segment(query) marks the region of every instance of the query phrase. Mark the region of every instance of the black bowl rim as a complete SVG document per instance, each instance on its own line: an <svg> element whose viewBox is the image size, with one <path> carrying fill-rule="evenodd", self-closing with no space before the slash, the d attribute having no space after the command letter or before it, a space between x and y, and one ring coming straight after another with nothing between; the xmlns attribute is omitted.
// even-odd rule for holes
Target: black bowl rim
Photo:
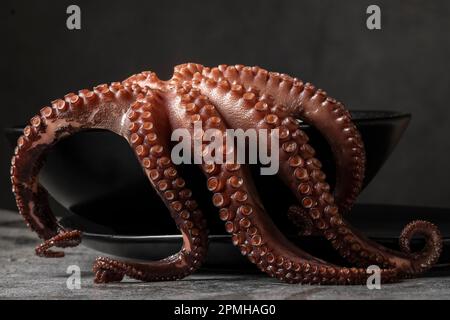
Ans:
<svg viewBox="0 0 450 320"><path fill-rule="evenodd" d="M364 110L357 109L353 110L349 110L351 114L352 113L367 113L375 115L372 117L362 118L358 119L354 119L354 121L358 123L358 122L375 121L373 120L379 121L395 119L400 118L408 118L408 119L412 117L412 114L407 112L400 111L394 110Z"/></svg>
<svg viewBox="0 0 450 320"><path fill-rule="evenodd" d="M162 235L141 235L137 236L129 235L115 235L107 234L91 233L87 233L83 232L83 237L88 240L115 242L123 242L127 243L130 242L147 243L162 242L169 243L182 241L182 234ZM228 241L231 239L231 235L227 235L209 234L208 237L209 240L218 241ZM388 240L395 240L398 238L392 237L370 237L371 240L382 242ZM450 246L450 238L446 237L443 237L443 241ZM312 239L317 237L313 236ZM296 237L294 234L292 237ZM319 235L317 238L321 238ZM418 241L413 239L412 241Z"/></svg>
<svg viewBox="0 0 450 320"><path fill-rule="evenodd" d="M374 115L374 116L360 119L356 119L352 120L356 123L360 123L379 121L383 121L401 118L409 119L412 115L409 113L400 111L390 110L364 110L357 109L349 111L352 113L368 113ZM21 125L16 125L12 126L3 128L4 133L8 133L21 132L25 126ZM105 131L100 129L94 129L91 131ZM302 124L302 126L310 126L306 124Z"/></svg>

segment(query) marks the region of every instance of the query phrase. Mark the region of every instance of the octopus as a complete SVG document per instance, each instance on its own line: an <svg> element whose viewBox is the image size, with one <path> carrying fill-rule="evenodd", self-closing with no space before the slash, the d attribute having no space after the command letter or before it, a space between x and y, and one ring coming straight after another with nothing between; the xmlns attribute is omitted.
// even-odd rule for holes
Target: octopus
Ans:
<svg viewBox="0 0 450 320"><path fill-rule="evenodd" d="M222 65L212 68L193 63L176 66L172 78L166 81L160 80L155 73L147 71L132 76L123 81L106 84L68 94L44 107L32 118L19 139L12 159L11 174L12 188L19 211L28 225L44 242L36 248L36 254L41 257L58 258L64 256L64 252L53 249L75 247L81 243L82 231L65 229L56 219L49 206L47 191L39 183L38 174L47 153L55 143L68 136L87 129L102 129L114 132L128 141L151 184L167 207L182 236L183 244L179 252L158 261L121 261L106 257L97 258L93 266L96 283L121 282L125 276L142 281L162 281L182 279L196 271L204 262L208 245L208 230L204 216L178 167L171 158L171 133L176 129L183 129L193 132L194 123L201 122L202 130L213 129L226 133L226 129L278 129L279 170L277 176L294 195L297 203L286 213L303 234L315 233L325 238L340 255L348 261L348 266L340 266L315 257L289 241L270 218L259 196L248 165L236 163L203 163L199 165L207 180L207 188L212 194L212 201L233 243L257 268L271 276L288 283L343 285L366 284L368 278L367 267L377 265L382 282L389 283L416 276L430 269L439 259L442 249L442 240L438 228L430 222L420 220L409 223L403 230L399 239L399 250L388 249L365 237L345 220L344 216L351 208L362 187L365 167L365 153L362 138L343 104L328 96L326 92L296 78L255 67ZM307 136L301 129L301 121L315 127L324 137L331 148L336 166L336 184L331 187ZM425 246L419 251L412 251L410 244L412 238L418 235L425 239ZM203 151L209 143L203 142Z"/></svg>

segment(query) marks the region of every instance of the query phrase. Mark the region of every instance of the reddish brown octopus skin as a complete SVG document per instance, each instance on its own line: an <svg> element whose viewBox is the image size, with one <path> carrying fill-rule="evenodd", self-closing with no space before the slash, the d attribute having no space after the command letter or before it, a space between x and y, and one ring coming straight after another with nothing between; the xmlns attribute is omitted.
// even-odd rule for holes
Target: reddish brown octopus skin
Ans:
<svg viewBox="0 0 450 320"><path fill-rule="evenodd" d="M183 248L176 254L160 261L145 263L124 263L106 258L100 258L95 262L96 282L120 281L124 275L146 281L179 279L195 271L201 264L205 258L207 243L207 230L201 211L197 209L190 190L185 187L186 183L178 174L169 157L168 140L170 136L170 129L164 120L166 116L162 101L157 92L126 83L96 86L93 91L81 90L78 95L70 94L63 99L54 101L51 107L44 107L39 115L32 118L30 125L25 128L24 135L20 137L12 162L12 184L19 210L28 224L45 242L36 248L36 254L45 257L63 257L65 253L49 250L53 247L67 247L79 245L81 238L81 232L75 230L67 231L58 224L48 205L45 189L39 185L37 177L45 152L60 138L84 129L99 128L110 130L126 138L134 150L152 184L168 207L170 212L183 236Z"/></svg>
<svg viewBox="0 0 450 320"><path fill-rule="evenodd" d="M193 122L202 121L203 130L213 128L222 132L229 128L254 129L280 129L280 170L278 175L297 197L299 204L290 214L297 224L307 224L330 241L336 250L358 268L348 268L336 266L314 257L294 245L277 229L266 212L251 178L248 167L244 165L204 163L201 167L208 180L207 187L213 194L213 204L219 208L219 214L232 238L232 242L257 267L271 276L290 283L329 284L366 284L367 276L365 267L374 263L381 267L382 282L392 282L426 271L436 262L440 255L442 243L438 229L430 223L423 221L412 222L404 230L400 238L401 252L395 252L365 238L343 220L340 212L350 208L360 190L364 175L365 155L360 135L343 105L328 97L325 92L286 75L268 72L258 67L230 66L223 65L210 69L194 63L176 66L172 79L161 82L154 73L146 72L135 75L120 83L99 86L92 91L81 91L79 95L71 94L41 110L41 114L33 118L19 141L12 162L11 177L19 211L33 230L46 241L36 249L37 254L46 257L61 257L64 253L51 251L51 247L68 247L80 244L82 233L76 230L63 230L48 207L45 190L38 183L37 176L45 151L59 139L83 129L100 128L110 130L126 138L134 150L146 174L168 208L183 236L184 244L180 252L161 261L145 263L123 262L106 258L98 258L93 266L97 283L121 281L125 275L144 281L179 279L195 271L205 258L207 246L207 230L202 214L170 158L170 135L173 130L183 128L193 132ZM334 153L337 170L337 183L332 195L314 151L296 118L316 126L328 141ZM426 246L421 252L410 253L409 243L414 234L422 234L426 239Z"/></svg>
<svg viewBox="0 0 450 320"><path fill-rule="evenodd" d="M188 64L175 69L174 77L181 79L189 79L196 72L201 72L203 76L217 81L226 80L233 83L240 83L247 87L255 88L273 97L275 106L283 106L291 110L290 114L295 118L300 119L318 129L328 142L335 157L336 165L336 185L333 192L336 203L342 213L349 211L361 190L364 178L365 154L363 143L360 135L352 121L349 113L342 104L331 98L327 97L323 90L316 90L311 84L300 81L285 74L273 73L258 67L230 66L222 65L215 68L204 68L199 65ZM288 216L291 220L300 230L300 235L307 235L318 233L308 215L301 206L293 205L288 212ZM194 67L193 71L189 70L189 66Z"/></svg>

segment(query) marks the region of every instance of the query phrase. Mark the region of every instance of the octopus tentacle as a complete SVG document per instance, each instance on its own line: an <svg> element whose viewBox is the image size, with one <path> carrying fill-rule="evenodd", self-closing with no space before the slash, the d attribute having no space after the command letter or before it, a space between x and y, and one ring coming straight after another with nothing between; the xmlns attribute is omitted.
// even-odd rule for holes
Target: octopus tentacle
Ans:
<svg viewBox="0 0 450 320"><path fill-rule="evenodd" d="M239 84L227 84L222 80L220 85L210 78L198 80L197 86L218 106L220 111L227 108L228 112L224 116L226 120L236 126L244 128L279 128L280 145L280 170L279 175L293 191L295 195L315 226L333 245L345 258L362 266L375 263L385 268L396 268L404 275L414 274L425 271L433 265L439 257L442 245L435 246L440 243L440 236L431 228L422 227L422 230L427 230L428 240L435 240L428 243L425 250L420 254L413 256L387 249L369 240L355 232L342 218L333 196L329 191L330 187L325 181L326 176L321 170L321 162L315 158L315 151L308 143L307 135L301 130L297 121L289 115L289 111L285 106L275 104L272 97L265 95L260 95L256 89L243 86ZM246 124L239 123L239 118L244 118ZM239 114L232 112L239 110Z"/></svg>
<svg viewBox="0 0 450 320"><path fill-rule="evenodd" d="M23 134L19 139L11 163L11 175L12 187L20 213L31 228L38 236L47 241L36 249L38 255L50 257L63 257L63 253L48 251L51 247L56 246L62 247L75 246L81 241L81 234L76 232L68 233L59 225L48 204L47 191L39 184L38 173L43 164L45 155L52 145L61 139L81 130L93 128L107 129L120 133L120 125L116 119L120 119L136 96L141 90L126 87L119 83L114 83L110 85L102 85L95 87L93 91L87 90L81 90L78 95L73 93L68 94L64 98L53 101L51 105L42 108L40 114L33 117L29 125L25 127ZM104 117L105 111L114 117ZM104 119L113 119L108 121Z"/></svg>
<svg viewBox="0 0 450 320"><path fill-rule="evenodd" d="M438 228L433 224L429 222L420 220L417 220L410 223L403 229L401 234L399 238L399 244L402 251L407 254L412 254L417 255L417 253L412 253L410 246L411 239L416 235L420 235L424 236L426 240L426 244L422 254L427 257L433 257L432 252L436 252L433 254L439 256L442 249L442 237L440 232ZM432 264L436 261L438 257L434 257L433 259L426 264Z"/></svg>
<svg viewBox="0 0 450 320"><path fill-rule="evenodd" d="M393 267L399 268L402 276L408 276L424 272L437 262L442 250L442 240L438 229L429 222L413 222L406 226L400 238L401 248L407 255L393 251L365 238L351 226L347 226L350 234L346 234L345 228L336 228L335 233L344 235L343 242L333 238L333 232L327 232L327 224L317 220L317 210L312 215L310 210L310 220L316 224L316 230L322 233L344 257L351 261L363 266L373 263L378 263L386 268ZM319 198L312 201L312 208L321 201L326 203L336 214L340 216L339 204L330 193L330 187L325 181L326 176L321 170L321 162L315 158L315 151L308 143L308 139L305 133L301 131L297 122L292 117L286 117L282 122L291 126L287 128L292 134L293 141L286 145L285 151L296 150L304 159L304 168L301 172L307 176L304 177L308 183L308 175L304 172L309 171L309 176L314 182L310 184L301 182L292 188L301 203L304 211L309 208L305 207L304 200L310 205L311 198L303 197L315 192ZM412 234L420 233L426 237L427 244L421 252L409 255L409 244ZM293 210L292 214L305 221L305 216L303 210ZM292 179L296 172L292 170L284 176L285 180ZM285 113L277 114L282 118ZM295 161L290 158L290 162Z"/></svg>
<svg viewBox="0 0 450 320"><path fill-rule="evenodd" d="M211 69L207 68L203 69L203 75L218 81L225 79L232 83L236 83L257 89L263 94L273 97L275 105L282 105L288 108L289 115L300 119L318 129L328 142L334 155L336 164L336 184L334 190L336 202L342 212L349 211L360 192L364 178L365 154L363 143L356 126L352 123L350 114L341 103L330 97L321 89L316 90L314 86L284 74L270 72L258 67L245 67L241 65L231 66L222 65Z"/></svg>
<svg viewBox="0 0 450 320"><path fill-rule="evenodd" d="M315 235L318 233L312 220L307 212L301 207L297 205L291 205L288 210L288 217L297 228L299 236L308 236Z"/></svg>
<svg viewBox="0 0 450 320"><path fill-rule="evenodd" d="M247 167L232 163L219 164L215 163L203 163L202 168L208 179L207 187L213 194L213 204L220 209L220 217L225 223L225 230L232 234L232 241L248 259L262 270L272 276L289 283L328 284L359 284L366 283L367 279L366 269L338 267L313 257L300 249L287 240L271 221L257 195ZM172 116L172 121L179 127L191 129L195 122L201 121L203 132L211 129L218 130L224 135L227 127L225 120L220 113L207 97L201 94L198 89L190 89L186 84L183 89L179 89L181 96L178 109L184 110L186 114L173 113L179 116ZM396 270L383 269L381 272L384 283L396 280ZM225 143L222 148L225 157L227 151ZM208 144L204 144L204 149L208 149ZM186 116L190 119L187 123ZM211 81L205 80L211 85Z"/></svg>
<svg viewBox="0 0 450 320"><path fill-rule="evenodd" d="M174 82L183 83L184 81L188 81L192 79L195 74L201 74L205 68L204 66L199 64L193 63L185 63L187 64L183 64L176 66L175 66L172 79Z"/></svg>
<svg viewBox="0 0 450 320"><path fill-rule="evenodd" d="M144 281L173 280L183 278L198 269L204 260L206 255L208 234L202 212L197 207L197 202L193 200L191 190L187 188L185 180L179 175L175 166L170 159L169 139L170 131L165 110L162 106L161 98L156 94L147 94L145 98L139 99L131 107L127 115L129 122L126 138L130 143L152 185L165 203L183 237L183 246L177 254L161 260L143 263L124 262L102 257L96 260L93 269L96 274L95 282L100 283L122 280L124 275L133 278Z"/></svg>
<svg viewBox="0 0 450 320"><path fill-rule="evenodd" d="M329 188L325 181L325 175L321 170L321 164L314 156L314 149L299 138L300 134L292 139L291 144L297 147L283 150L288 153L289 159L281 159L281 177L293 191L303 207L309 214L316 227L332 244L339 253L350 261L359 265L366 266L372 263L376 263L384 267L398 269L401 275L406 276L417 274L426 271L438 261L442 248L442 240L436 227L430 223L424 223L414 222L407 226L401 238L406 248L412 234L419 232L426 235L427 244L420 253L412 254L406 254L385 248L361 235L342 219L339 209L336 205L332 194L328 192ZM292 120L292 127L298 126ZM298 127L296 132L302 132Z"/></svg>
<svg viewBox="0 0 450 320"><path fill-rule="evenodd" d="M153 90L162 90L166 87L166 83L158 78L156 74L156 73L149 71L145 71L140 73L132 75L125 80L124 79L123 84L129 86L139 88L147 88Z"/></svg>
<svg viewBox="0 0 450 320"><path fill-rule="evenodd" d="M51 250L52 247L65 248L74 247L78 246L81 242L81 238L82 234L80 230L73 230L69 231L61 230L59 234L47 240L38 246L35 250L37 256L51 258L59 258L64 257L64 252L55 251Z"/></svg>
<svg viewBox="0 0 450 320"><path fill-rule="evenodd" d="M212 201L232 238L232 242L257 267L272 276L290 283L333 284L361 284L367 281L365 266L377 263L381 268L382 282L390 282L426 271L438 260L442 249L442 238L436 226L426 221L414 221L405 227L400 237L401 252L388 249L366 238L342 218L342 213L350 208L360 190L364 176L365 154L361 138L348 113L342 105L311 85L282 74L268 72L258 67L232 66L220 66L213 69L190 63L175 68L173 79L163 82L152 72L144 72L132 76L124 81L96 87L93 91L83 90L77 95L72 93L44 108L31 121L20 138L11 163L11 179L19 210L29 226L45 241L36 248L36 254L47 257L62 257L65 253L53 251L53 247L64 248L79 245L82 234L79 230L65 230L58 222L49 207L46 190L39 184L38 176L46 151L62 138L84 129L97 128L109 130L127 138L152 185L167 206L183 238L183 246L179 252L159 261L143 262L128 262L99 257L93 265L97 283L120 281L126 276L145 281L170 280L180 279L196 270L204 260L207 248L207 235L206 222L183 178L177 173L177 161L170 158L170 137L175 129L187 130L194 159L202 158L201 167L207 178L207 187L213 194ZM289 216L305 232L320 232L340 254L360 268L345 268L328 263L307 253L292 243L281 233L267 214L259 197L248 166L237 164L236 153L226 145L228 128L247 130L254 129L268 144L269 151L279 153L280 157L278 177L291 189L298 201L298 206L290 207ZM325 175L306 134L301 129L298 119L309 123L322 133L330 145L336 161L337 179L334 192L326 181ZM410 241L415 234L425 237L425 247L418 252L411 252ZM211 129L222 134L223 141L205 138ZM214 160L204 161L204 155L211 155ZM272 146L274 134L280 145ZM231 151L235 162L227 162Z"/></svg>

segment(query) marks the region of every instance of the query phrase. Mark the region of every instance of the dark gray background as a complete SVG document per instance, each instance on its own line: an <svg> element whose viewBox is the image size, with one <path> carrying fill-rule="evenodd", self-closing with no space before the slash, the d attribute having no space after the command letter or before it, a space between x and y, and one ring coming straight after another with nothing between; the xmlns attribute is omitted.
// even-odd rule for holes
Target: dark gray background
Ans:
<svg viewBox="0 0 450 320"><path fill-rule="evenodd" d="M1 105L0 127L24 123L44 105L68 92L106 82L117 81L142 70L153 70L163 78L168 78L175 64L191 61L207 65L236 64L259 65L271 70L290 74L312 82L343 102L351 109L389 109L412 112L413 120L397 149L373 182L361 196L360 201L450 207L449 174L447 168L450 158L449 126L450 106L448 92L450 81L450 4L449 0L433 1L222 1L47 1L0 1L1 71ZM14 207L9 184L9 163L11 151L3 137L0 141L0 207ZM382 10L382 31L370 31L365 28L366 9L369 4L379 4ZM72 3L80 5L82 10L82 31L66 30L66 7Z"/></svg>

